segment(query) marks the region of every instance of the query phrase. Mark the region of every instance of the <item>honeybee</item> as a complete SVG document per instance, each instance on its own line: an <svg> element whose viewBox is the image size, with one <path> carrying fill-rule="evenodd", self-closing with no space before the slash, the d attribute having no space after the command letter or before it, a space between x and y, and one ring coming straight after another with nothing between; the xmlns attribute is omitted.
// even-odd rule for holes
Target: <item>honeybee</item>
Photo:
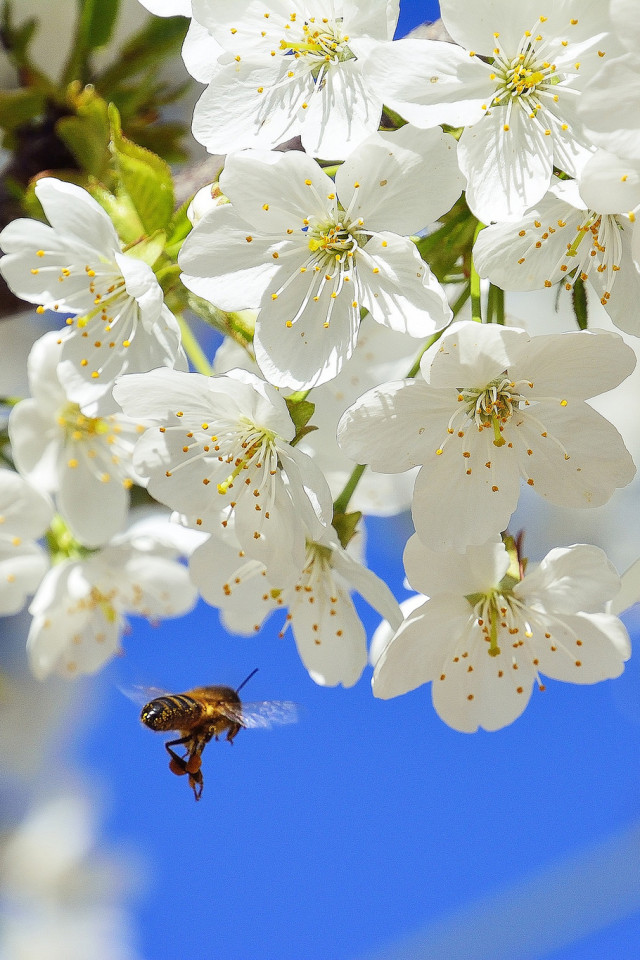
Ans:
<svg viewBox="0 0 640 960"><path fill-rule="evenodd" d="M256 667L236 689L226 686L207 686L194 688L179 694L164 694L147 702L141 712L140 718L143 724L158 732L175 731L181 736L164 744L170 756L169 768L177 776L187 775L196 801L201 799L203 788L203 777L201 767L203 749L211 739L219 740L226 732L226 740L231 744L241 728L265 728L275 724L285 724L297 721L297 704L287 701L241 702L238 693L258 671ZM172 748L184 745L185 755L181 756Z"/></svg>

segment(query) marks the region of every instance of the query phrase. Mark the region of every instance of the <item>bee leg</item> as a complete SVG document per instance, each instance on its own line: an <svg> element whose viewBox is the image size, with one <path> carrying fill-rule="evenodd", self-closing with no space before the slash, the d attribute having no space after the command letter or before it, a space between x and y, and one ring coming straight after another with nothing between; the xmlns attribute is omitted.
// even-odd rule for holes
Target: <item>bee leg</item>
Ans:
<svg viewBox="0 0 640 960"><path fill-rule="evenodd" d="M200 768L195 773L189 773L189 784L193 790L195 800L199 801L201 798L203 790L203 778Z"/></svg>
<svg viewBox="0 0 640 960"><path fill-rule="evenodd" d="M171 748L174 746L188 743L191 739L190 735L165 743L165 747L171 757L170 768L175 775L183 775L189 773L188 764L191 757L190 750L186 758L181 757Z"/></svg>
<svg viewBox="0 0 640 960"><path fill-rule="evenodd" d="M232 743L234 739L242 728L240 724L232 724L229 728L226 738L228 742Z"/></svg>

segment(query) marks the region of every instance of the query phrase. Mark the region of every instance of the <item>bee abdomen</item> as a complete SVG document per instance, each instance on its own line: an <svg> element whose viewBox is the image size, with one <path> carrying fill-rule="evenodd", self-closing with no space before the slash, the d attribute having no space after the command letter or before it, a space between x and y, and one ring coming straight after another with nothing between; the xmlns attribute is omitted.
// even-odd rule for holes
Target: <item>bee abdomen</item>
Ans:
<svg viewBox="0 0 640 960"><path fill-rule="evenodd" d="M202 713L202 706L198 701L186 694L161 696L149 702L143 707L140 718L143 723L155 731L165 731L181 729L187 729L201 719Z"/></svg>

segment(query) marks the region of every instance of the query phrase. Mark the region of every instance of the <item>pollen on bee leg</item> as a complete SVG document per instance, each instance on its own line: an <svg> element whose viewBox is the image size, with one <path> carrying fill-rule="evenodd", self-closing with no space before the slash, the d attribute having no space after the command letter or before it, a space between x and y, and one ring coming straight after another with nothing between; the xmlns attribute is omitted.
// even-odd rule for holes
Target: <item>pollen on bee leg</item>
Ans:
<svg viewBox="0 0 640 960"><path fill-rule="evenodd" d="M186 765L183 766L181 763L174 758L169 761L169 767L172 773L178 776L186 775L187 773Z"/></svg>

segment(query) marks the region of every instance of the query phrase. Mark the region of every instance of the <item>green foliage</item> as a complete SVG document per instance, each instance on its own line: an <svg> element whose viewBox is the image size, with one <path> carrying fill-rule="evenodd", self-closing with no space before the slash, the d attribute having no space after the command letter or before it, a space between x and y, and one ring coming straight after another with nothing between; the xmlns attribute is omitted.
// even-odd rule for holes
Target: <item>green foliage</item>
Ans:
<svg viewBox="0 0 640 960"><path fill-rule="evenodd" d="M580 276L575 279L571 295L572 305L577 324L580 330L586 330L588 326L588 306L586 290L584 282Z"/></svg>
<svg viewBox="0 0 640 960"><path fill-rule="evenodd" d="M172 220L174 204L173 182L170 168L161 158L147 149L136 144L126 138L122 133L120 119L117 109L112 103L109 107L109 115L111 135L111 148L115 163L118 177L124 189L130 198L145 232L150 234L159 229L166 229Z"/></svg>
<svg viewBox="0 0 640 960"><path fill-rule="evenodd" d="M107 177L110 159L108 150L110 135L107 106L112 101L119 114L119 151L125 155L126 176L132 176L136 163L125 143L130 140L172 162L184 160L186 155L179 142L185 131L183 124L162 122L159 109L184 94L191 80L173 88L158 79L166 58L178 55L188 24L186 17L152 18L124 44L116 61L100 73L93 68L93 54L111 40L120 8L120 0L80 0L68 58L59 82L50 78L37 67L30 51L38 29L37 17L15 24L15 0L3 0L0 16L0 41L17 73L18 86L12 90L0 92L0 123L2 146L16 154L5 179L12 179L12 192L26 188L30 179L42 171L67 177L73 167L86 174L85 185L91 177L101 181ZM166 226L169 219L167 197L159 199L154 211L148 201L141 212L143 221L153 229ZM161 208L166 219L161 225L158 220Z"/></svg>
<svg viewBox="0 0 640 960"><path fill-rule="evenodd" d="M317 429L318 427L308 424L315 411L315 404L305 399L296 399L294 395L285 398L286 405L296 430L292 445L296 444L307 434Z"/></svg>
<svg viewBox="0 0 640 960"><path fill-rule="evenodd" d="M332 523L342 547L346 549L347 545L356 533L357 527L362 515L361 511L355 511L350 513L342 513L334 512Z"/></svg>

